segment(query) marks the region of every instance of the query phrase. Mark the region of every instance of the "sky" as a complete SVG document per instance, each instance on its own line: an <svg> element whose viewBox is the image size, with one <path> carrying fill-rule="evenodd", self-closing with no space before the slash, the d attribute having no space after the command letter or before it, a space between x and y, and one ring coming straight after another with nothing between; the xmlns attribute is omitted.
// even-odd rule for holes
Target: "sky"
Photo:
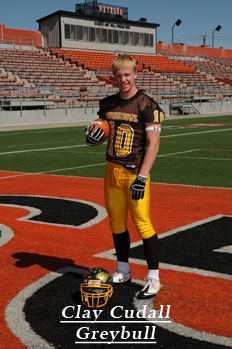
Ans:
<svg viewBox="0 0 232 349"><path fill-rule="evenodd" d="M128 19L138 21L141 17L147 18L147 22L159 24L157 32L157 41L163 41L166 43L172 43L172 26L174 43L182 43L188 46L201 46L205 36L205 42L206 46L212 47L212 35L214 31L214 48L224 47L226 49L232 49L232 0L141 0L109 0L101 3L119 6L128 7ZM2 0L0 12L0 24L4 24L6 28L10 28L37 31L39 26L36 20L59 10L75 12L75 4L82 3L86 1L64 0L66 1L58 0ZM178 26L173 26L179 18L183 22ZM220 31L215 30L219 24L222 27Z"/></svg>

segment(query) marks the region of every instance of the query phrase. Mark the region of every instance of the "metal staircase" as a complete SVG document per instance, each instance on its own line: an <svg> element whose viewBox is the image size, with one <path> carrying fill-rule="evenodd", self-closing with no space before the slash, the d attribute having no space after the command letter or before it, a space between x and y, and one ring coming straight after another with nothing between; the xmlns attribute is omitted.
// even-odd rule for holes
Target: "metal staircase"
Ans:
<svg viewBox="0 0 232 349"><path fill-rule="evenodd" d="M194 103L170 103L169 108L170 115L173 115L173 112L177 111L180 115L186 115L195 114L200 115L200 113L197 107Z"/></svg>

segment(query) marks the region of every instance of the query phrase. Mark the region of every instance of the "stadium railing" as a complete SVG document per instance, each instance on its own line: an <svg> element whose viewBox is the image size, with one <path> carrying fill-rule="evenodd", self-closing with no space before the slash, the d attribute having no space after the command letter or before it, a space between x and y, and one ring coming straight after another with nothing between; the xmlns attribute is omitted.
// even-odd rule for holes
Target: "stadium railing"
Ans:
<svg viewBox="0 0 232 349"><path fill-rule="evenodd" d="M0 68L3 75L1 89L1 109L27 108L37 105L41 108L70 107L86 107L97 105L100 99L118 90L103 80L99 81L96 74L112 74L108 68L115 57L113 53L65 50L54 51L51 56L51 48L46 47L46 51L42 50L0 50ZM186 102L205 101L231 98L231 89L230 85L218 81L198 72L195 67L178 62L166 57L143 55L134 55L140 68L138 74L137 85L161 103ZM79 65L80 61L93 64L87 68ZM99 61L103 63L100 71L98 64L93 63Z"/></svg>

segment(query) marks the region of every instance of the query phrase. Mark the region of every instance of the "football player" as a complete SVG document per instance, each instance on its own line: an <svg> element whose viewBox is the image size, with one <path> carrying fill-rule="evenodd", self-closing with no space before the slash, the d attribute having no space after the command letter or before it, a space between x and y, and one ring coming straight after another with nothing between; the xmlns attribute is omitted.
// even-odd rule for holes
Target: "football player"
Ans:
<svg viewBox="0 0 232 349"><path fill-rule="evenodd" d="M143 242L146 259L148 266L148 271L144 288L139 292L138 297L142 299L152 297L160 290L159 271L159 244L157 235L153 227L150 217L150 171L158 153L161 129L161 123L165 118L164 113L156 102L142 91L137 89L135 81L137 77L136 61L128 55L122 53L112 62L112 70L119 92L100 101L99 117L105 119L109 122L111 132L109 137L106 158L107 163L105 175L105 203L110 222L117 258L117 267L113 277L113 283L127 283L131 281L131 272L129 268L129 260L130 238L127 224L128 210ZM86 136L88 144L88 133Z"/></svg>

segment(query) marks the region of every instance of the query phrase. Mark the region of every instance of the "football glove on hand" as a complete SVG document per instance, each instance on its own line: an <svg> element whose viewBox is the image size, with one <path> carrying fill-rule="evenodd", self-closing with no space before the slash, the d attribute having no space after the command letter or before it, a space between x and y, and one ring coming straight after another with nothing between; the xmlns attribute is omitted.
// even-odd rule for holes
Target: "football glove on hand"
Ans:
<svg viewBox="0 0 232 349"><path fill-rule="evenodd" d="M145 190L145 188L148 177L143 176L141 175L137 175L137 177L132 183L129 190L132 191L132 199L136 200L143 199Z"/></svg>
<svg viewBox="0 0 232 349"><path fill-rule="evenodd" d="M90 128L89 126L85 129L86 143L89 146L95 146L102 138L105 134L105 133L100 127L96 128L95 129L95 125L92 125Z"/></svg>

